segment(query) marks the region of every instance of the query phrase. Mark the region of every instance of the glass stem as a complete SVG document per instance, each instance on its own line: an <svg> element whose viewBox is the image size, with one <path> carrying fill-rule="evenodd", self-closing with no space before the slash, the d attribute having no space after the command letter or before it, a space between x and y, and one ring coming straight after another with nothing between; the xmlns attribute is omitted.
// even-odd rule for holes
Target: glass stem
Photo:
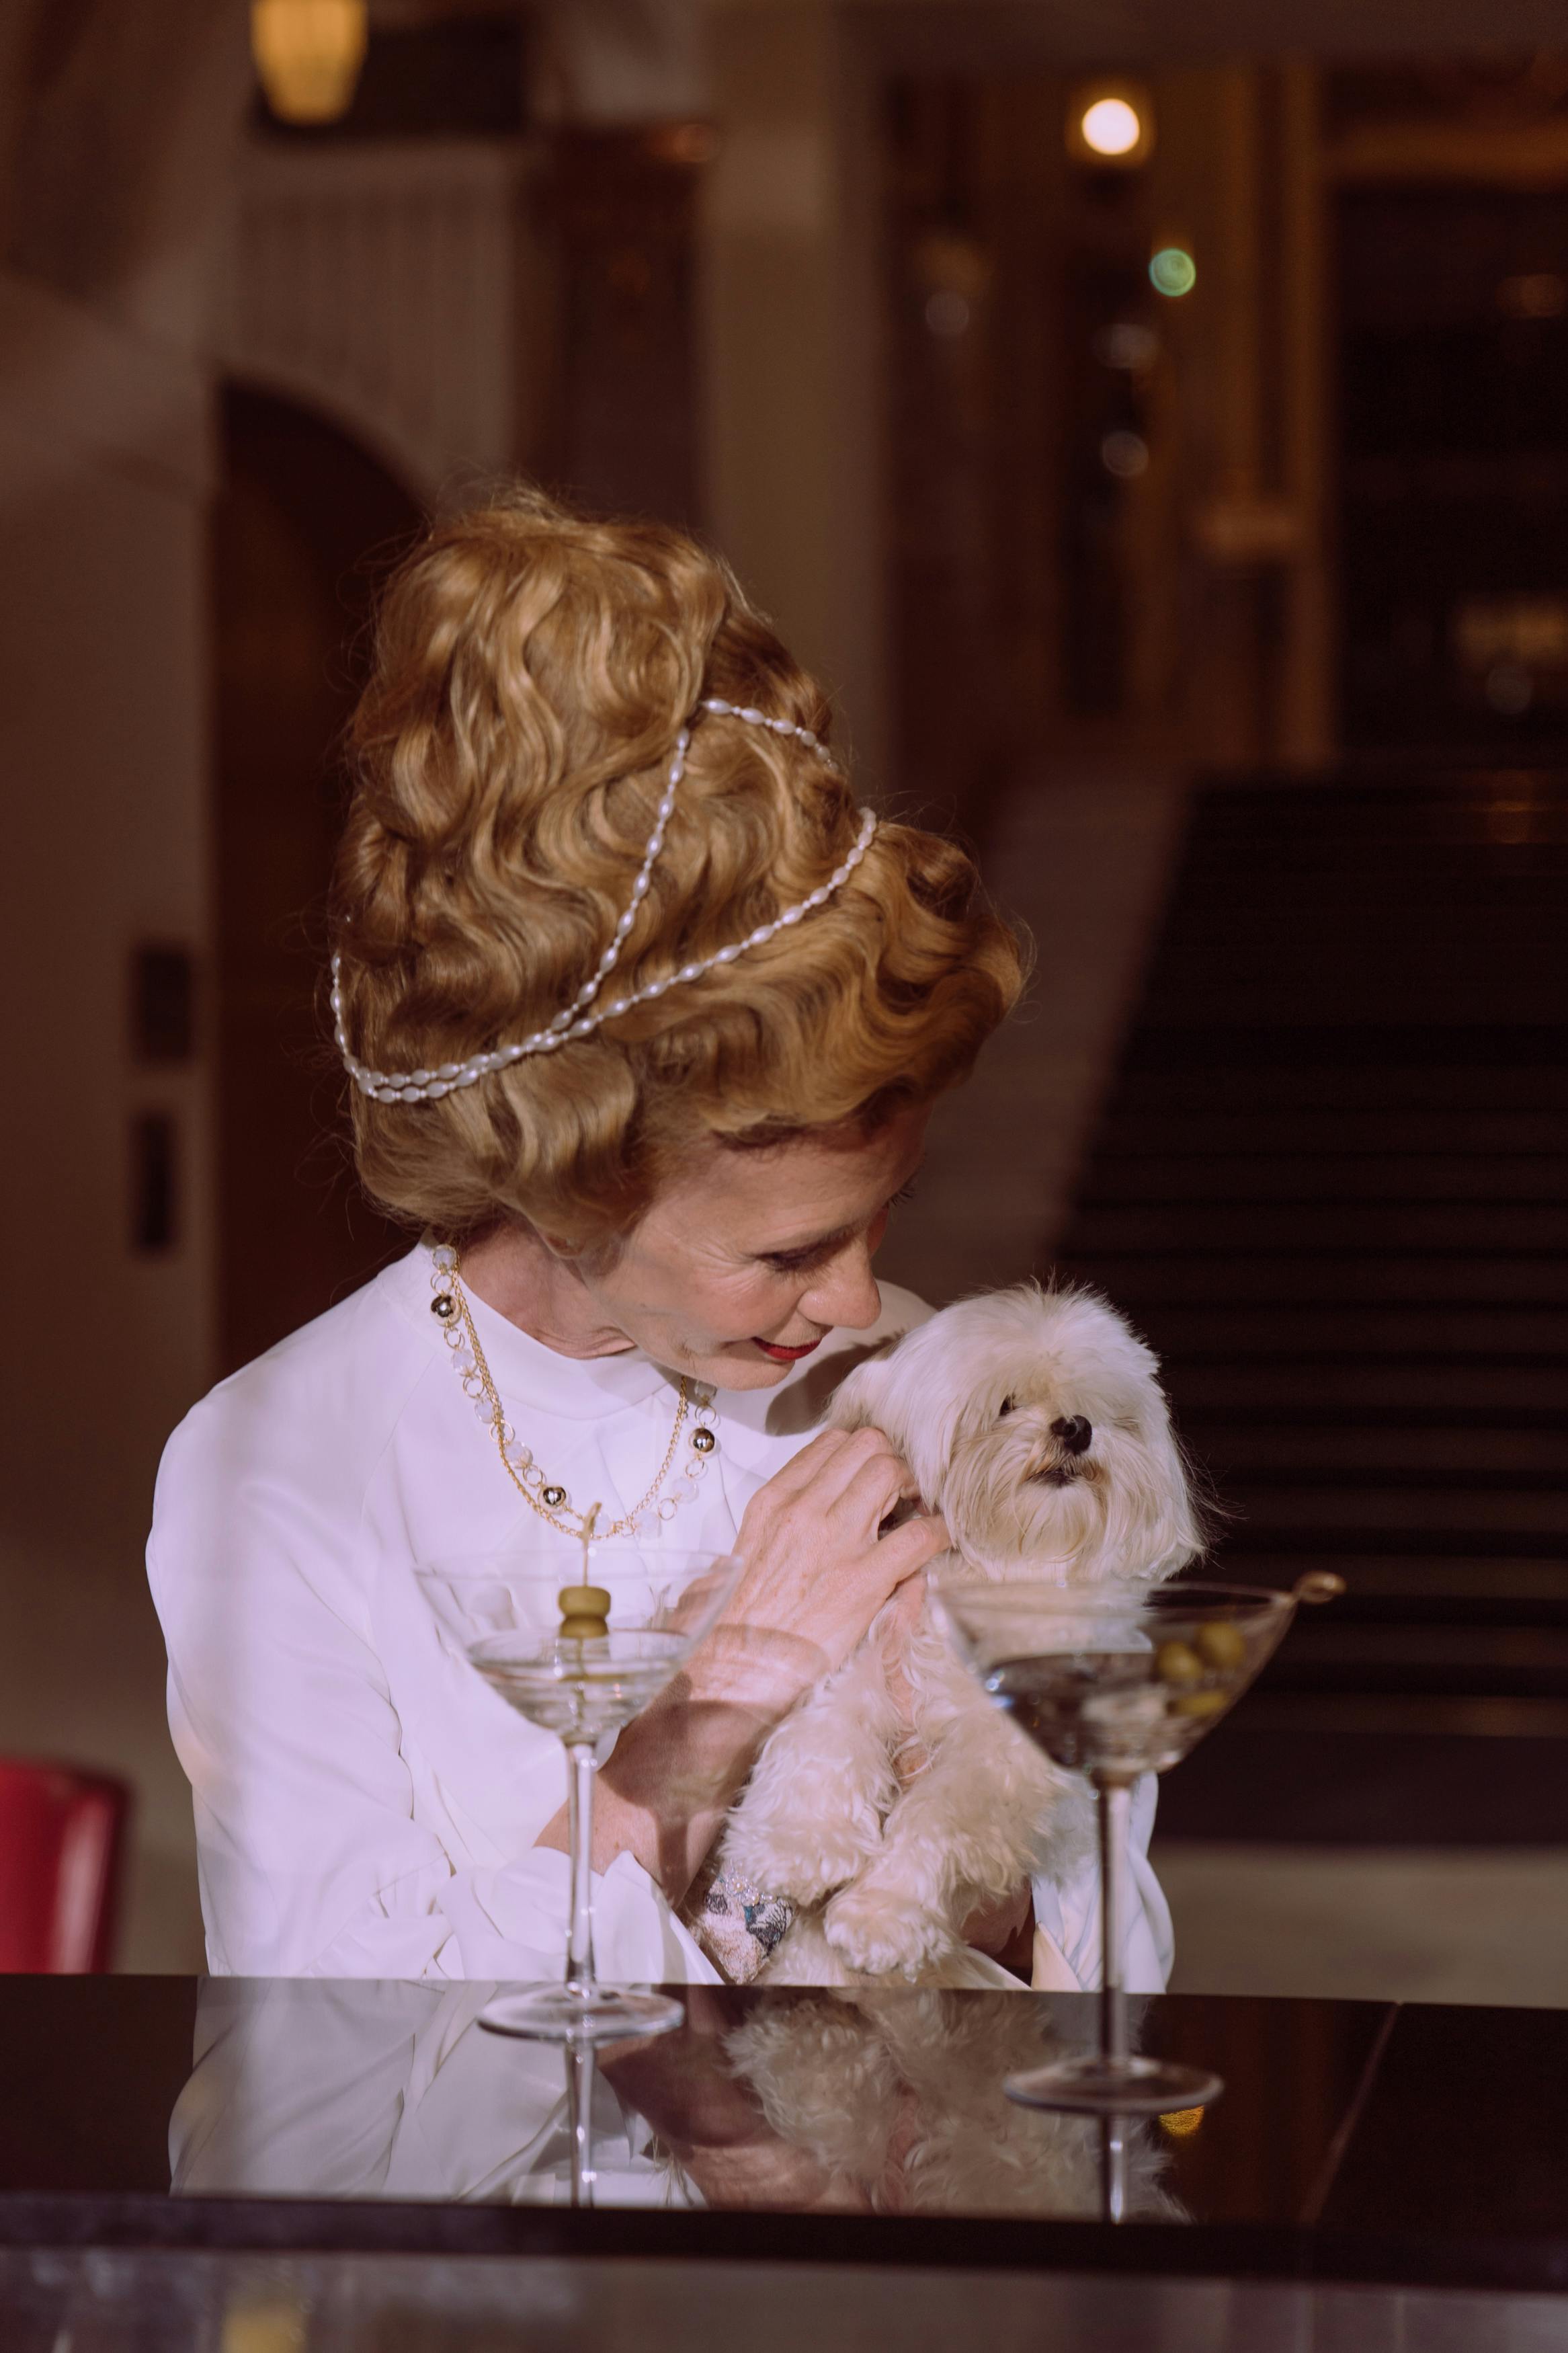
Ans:
<svg viewBox="0 0 1568 2353"><path fill-rule="evenodd" d="M1129 2043L1123 1968L1127 1858L1131 1807L1131 1784L1127 1779L1097 1779L1100 1894L1101 1958L1100 2021L1100 2059L1110 2069L1126 2067Z"/></svg>
<svg viewBox="0 0 1568 2353"><path fill-rule="evenodd" d="M594 1796L597 1756L592 1743L567 1743L569 1777L568 1823L571 1871L571 1909L568 1936L566 1984L574 1994L590 1995L595 1986L592 1908L592 1862Z"/></svg>
<svg viewBox="0 0 1568 2353"><path fill-rule="evenodd" d="M574 2208L592 2207L594 2200L594 2159L592 2115L595 2064L595 2046L590 2039L570 2043L566 2054L569 2134L571 2142L571 2202Z"/></svg>
<svg viewBox="0 0 1568 2353"><path fill-rule="evenodd" d="M1128 2189L1128 2137L1131 2119L1119 2114L1100 2117L1100 2137L1102 2216L1107 2222L1119 2223L1126 2219Z"/></svg>

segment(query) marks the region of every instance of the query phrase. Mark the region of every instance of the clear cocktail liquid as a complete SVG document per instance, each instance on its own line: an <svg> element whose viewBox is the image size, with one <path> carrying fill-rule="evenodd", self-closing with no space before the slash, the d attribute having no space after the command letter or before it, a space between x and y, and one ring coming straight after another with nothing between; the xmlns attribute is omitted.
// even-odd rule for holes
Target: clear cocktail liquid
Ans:
<svg viewBox="0 0 1568 2353"><path fill-rule="evenodd" d="M469 1656L492 1687L518 1712L567 1742L594 1741L630 1722L667 1686L692 1648L689 1635L683 1631L611 1630L605 1636L582 1641L516 1632L493 1635L472 1646Z"/></svg>
<svg viewBox="0 0 1568 2353"><path fill-rule="evenodd" d="M1236 1697L1245 1678L1202 1672L1178 1683L1161 1677L1153 1648L1142 1651L1056 1652L1003 1660L984 1674L984 1687L994 1702L1007 1711L1029 1738L1060 1766L1077 1771L1144 1772L1166 1770L1189 1752Z"/></svg>

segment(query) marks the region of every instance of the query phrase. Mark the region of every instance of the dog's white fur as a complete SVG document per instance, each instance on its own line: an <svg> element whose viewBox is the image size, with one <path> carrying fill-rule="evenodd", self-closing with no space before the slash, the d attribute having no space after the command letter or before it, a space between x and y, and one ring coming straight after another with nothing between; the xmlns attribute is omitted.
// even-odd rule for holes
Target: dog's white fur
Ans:
<svg viewBox="0 0 1568 2353"><path fill-rule="evenodd" d="M853 2186L876 2211L1097 2218L1103 2210L1099 2120L1021 2108L1004 2094L1004 2078L1062 2055L1047 2008L1037 2003L973 2003L951 1992L867 1989L803 1995L787 2005L757 2005L724 2040L731 2070L757 2097L769 2127L784 2142L807 2152L834 2186ZM1127 2121L1127 2216L1149 2220L1185 2220L1184 2211L1161 2182L1168 2156L1150 2129Z"/></svg>
<svg viewBox="0 0 1568 2353"><path fill-rule="evenodd" d="M1008 1899L1030 1874L1069 1870L1088 1851L1090 1829L1086 1786L1053 1766L981 1694L925 1609L911 1625L893 1603L847 1664L817 1686L770 1738L726 1831L719 1865L797 1904L800 1914L760 1975L770 1983L847 1984L892 1974L930 1985L972 1982L958 1927L974 1909ZM908 1462L925 1505L943 1514L956 1548L932 1565L934 1572L1087 1586L1161 1579L1194 1557L1203 1538L1151 1352L1108 1304L1088 1291L1025 1285L965 1300L940 1313L845 1379L826 1419L832 1427L878 1426ZM1075 1451L1070 1423L1091 1425L1088 1447Z"/></svg>

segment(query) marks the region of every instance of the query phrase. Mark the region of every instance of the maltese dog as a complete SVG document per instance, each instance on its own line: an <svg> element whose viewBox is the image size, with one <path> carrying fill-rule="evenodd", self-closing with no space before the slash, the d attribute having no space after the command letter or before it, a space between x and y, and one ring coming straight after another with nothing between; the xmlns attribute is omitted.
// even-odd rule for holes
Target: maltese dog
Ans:
<svg viewBox="0 0 1568 2353"><path fill-rule="evenodd" d="M1100 2219L1103 2211L1100 2128L1097 2118L1023 2109L1003 2093L1004 2077L1057 2056L1061 2047L1047 2004L973 2003L952 1992L878 1987L803 1994L787 2004L753 2005L724 2041L731 2073L756 2098L773 2134L811 2158L839 2203L862 2202L877 2211ZM1161 2181L1170 2156L1148 2126L1126 2118L1129 2218L1183 2221L1186 2213ZM724 2202L710 2187L709 2203Z"/></svg>
<svg viewBox="0 0 1568 2353"><path fill-rule="evenodd" d="M1031 1875L1072 1870L1091 1850L1088 1787L1051 1764L990 1704L953 1653L918 1589L889 1601L850 1661L823 1681L773 1734L727 1826L718 1864L720 1879L758 1892L787 1927L758 1973L762 1982L836 1985L892 1976L938 1986L998 1980L994 1968L965 1953L961 1926L973 1912L1006 1902ZM1043 1290L1032 1283L965 1300L939 1313L846 1377L826 1418L830 1427L878 1426L908 1463L924 1505L943 1515L955 1548L931 1565L938 1574L1089 1586L1159 1581L1194 1557L1203 1536L1152 1353L1107 1303L1084 1289Z"/></svg>

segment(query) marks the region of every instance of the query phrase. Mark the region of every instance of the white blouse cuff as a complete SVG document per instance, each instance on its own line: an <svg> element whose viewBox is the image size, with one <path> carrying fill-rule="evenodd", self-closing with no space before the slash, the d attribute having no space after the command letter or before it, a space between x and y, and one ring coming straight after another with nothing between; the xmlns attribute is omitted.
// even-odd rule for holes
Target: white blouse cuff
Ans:
<svg viewBox="0 0 1568 2353"><path fill-rule="evenodd" d="M564 1972L571 1871L567 1855L553 1849L536 1849L507 1866L462 1873L444 1892L443 1907L452 1925L458 1951L439 1957L447 1975L497 1980L556 1980ZM718 1975L640 1864L625 1852L594 1880L594 1944L596 1974L611 1984L718 1983Z"/></svg>

